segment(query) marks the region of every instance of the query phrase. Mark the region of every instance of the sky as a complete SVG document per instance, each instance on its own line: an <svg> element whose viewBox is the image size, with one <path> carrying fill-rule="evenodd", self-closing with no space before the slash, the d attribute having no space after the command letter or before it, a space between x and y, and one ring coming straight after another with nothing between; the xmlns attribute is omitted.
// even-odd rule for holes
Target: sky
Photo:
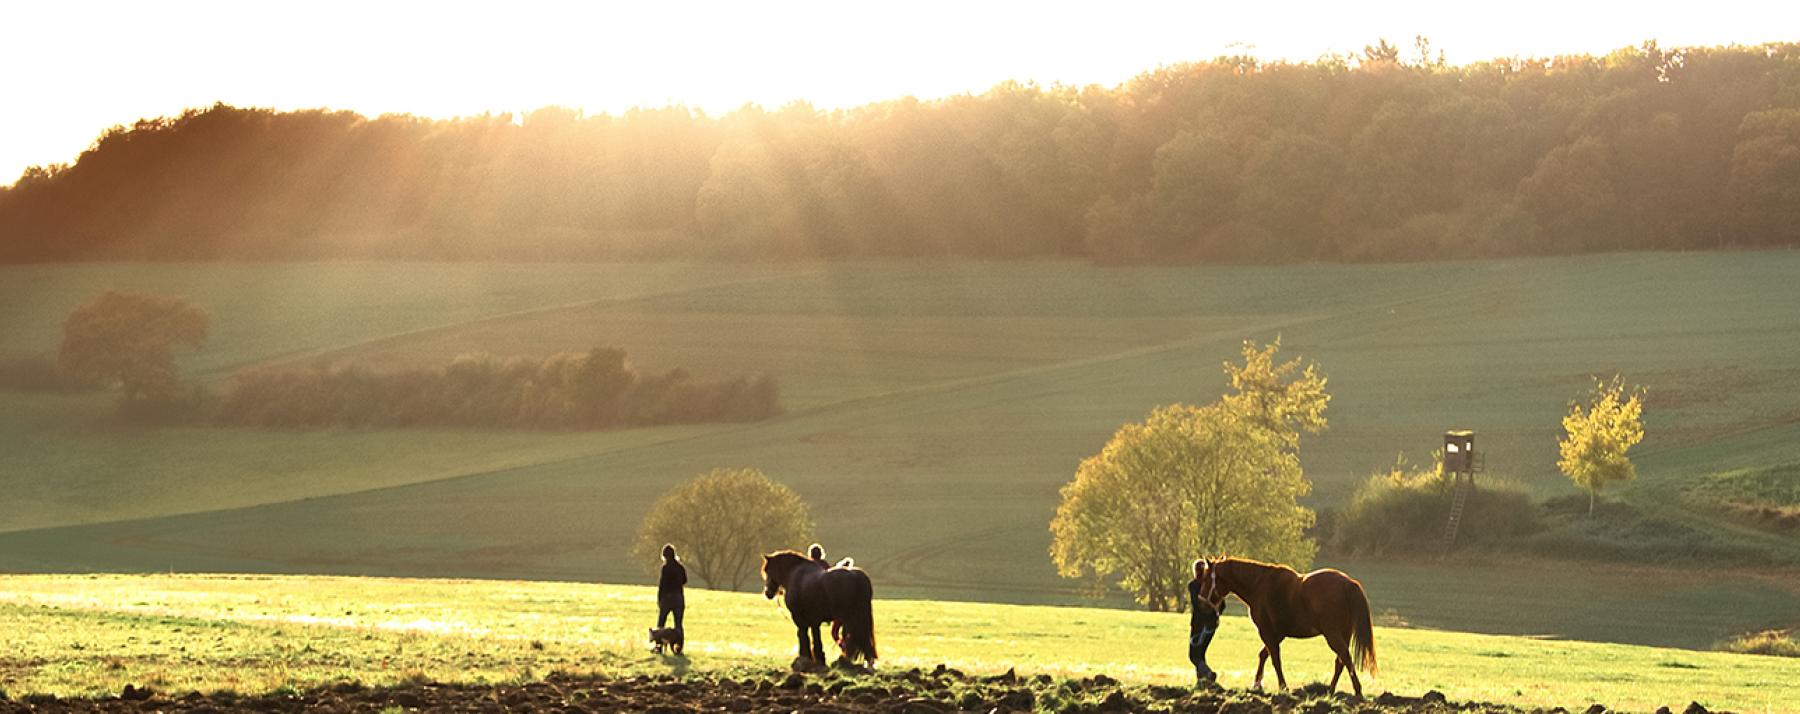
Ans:
<svg viewBox="0 0 1800 714"><path fill-rule="evenodd" d="M1330 52L1351 53L1383 37L1406 49L1422 34L1456 64L1501 57L1605 52L1656 38L1664 47L1800 40L1800 2L1758 0L1591 2L1582 0L1418 1L976 2L510 2L118 2L0 2L0 46L8 62L0 86L0 185L11 183L27 166L72 161L108 127L220 102L279 109L325 108L441 117L564 106L597 113L680 103L720 114L751 102L772 108L800 98L827 109L911 95L925 99L982 91L1004 80L1111 86L1159 66L1237 53L1304 62Z"/></svg>

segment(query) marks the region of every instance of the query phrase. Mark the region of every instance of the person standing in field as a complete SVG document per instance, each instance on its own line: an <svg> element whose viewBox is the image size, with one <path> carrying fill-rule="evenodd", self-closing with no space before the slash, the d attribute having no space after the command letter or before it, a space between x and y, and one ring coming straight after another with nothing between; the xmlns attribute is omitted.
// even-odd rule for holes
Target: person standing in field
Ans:
<svg viewBox="0 0 1800 714"><path fill-rule="evenodd" d="M1194 564L1194 578L1187 586L1190 599L1191 618L1188 656L1196 671L1197 686L1216 682L1217 674L1206 664L1206 652L1219 626L1225 602L1221 598L1215 606L1211 599L1211 587L1203 587L1203 581L1208 574L1206 560L1197 560Z"/></svg>
<svg viewBox="0 0 1800 714"><path fill-rule="evenodd" d="M809 558L823 567L830 568L831 566L825 559L825 550L821 544L815 542L808 547L808 555Z"/></svg>
<svg viewBox="0 0 1800 714"><path fill-rule="evenodd" d="M667 617L672 614L676 631L682 630L685 607L684 587L687 581L686 569L678 560L674 546L666 543L662 550L663 563L660 575L657 598L659 610L657 629L663 628Z"/></svg>

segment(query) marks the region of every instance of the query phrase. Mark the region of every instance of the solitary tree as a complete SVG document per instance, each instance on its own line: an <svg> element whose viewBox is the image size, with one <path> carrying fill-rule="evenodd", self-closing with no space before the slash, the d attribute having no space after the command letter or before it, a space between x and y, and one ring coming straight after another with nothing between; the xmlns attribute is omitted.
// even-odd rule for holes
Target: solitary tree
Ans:
<svg viewBox="0 0 1800 714"><path fill-rule="evenodd" d="M1185 606L1184 585L1195 555L1230 553L1306 567L1316 552L1316 544L1303 535L1315 516L1297 500L1311 490L1297 456L1298 431L1324 429L1324 380L1311 366L1299 374L1296 363L1279 364L1274 358L1278 346L1260 348L1246 344L1244 365L1226 365L1237 391L1208 406L1172 405L1155 409L1144 422L1122 426L1099 454L1082 461L1073 480L1061 489L1062 500L1050 526L1053 537L1050 554L1061 576L1088 579L1099 590L1112 581L1153 610L1178 610Z"/></svg>
<svg viewBox="0 0 1800 714"><path fill-rule="evenodd" d="M171 353L174 346L199 347L207 337L210 319L206 311L179 298L110 291L74 310L65 321L58 358L62 367L73 376L107 385L116 384L122 387L122 402L163 400L179 396L183 387Z"/></svg>
<svg viewBox="0 0 1800 714"><path fill-rule="evenodd" d="M1590 494L1589 517L1593 514L1597 494L1611 481L1628 481L1635 478L1635 467L1627 456L1628 450L1644 438L1641 421L1644 391L1641 387L1629 387L1616 375L1610 382L1596 381L1585 403L1571 401L1569 413L1561 419L1566 434L1559 442L1560 458L1558 465L1562 472Z"/></svg>
<svg viewBox="0 0 1800 714"><path fill-rule="evenodd" d="M640 527L632 554L646 564L655 562L664 543L675 544L685 564L697 574L709 588L737 590L755 579L761 555L779 548L794 547L812 540L812 525L807 505L789 487L772 481L757 469L716 469L667 491L651 508Z"/></svg>

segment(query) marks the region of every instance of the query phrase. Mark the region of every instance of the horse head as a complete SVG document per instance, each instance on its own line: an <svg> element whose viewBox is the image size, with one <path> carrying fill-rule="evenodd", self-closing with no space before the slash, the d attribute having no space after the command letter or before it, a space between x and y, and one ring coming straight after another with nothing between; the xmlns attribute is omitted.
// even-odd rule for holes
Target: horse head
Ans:
<svg viewBox="0 0 1800 714"><path fill-rule="evenodd" d="M764 594L766 599L774 599L780 592L783 585L779 575L770 566L776 562L775 557L780 553L764 555L761 571L765 582Z"/></svg>
<svg viewBox="0 0 1800 714"><path fill-rule="evenodd" d="M1207 603L1217 612L1223 613L1224 600L1231 592L1229 582L1221 582L1221 574L1228 558L1223 556L1217 558L1203 558L1194 562L1195 581L1199 584L1199 594L1202 600Z"/></svg>

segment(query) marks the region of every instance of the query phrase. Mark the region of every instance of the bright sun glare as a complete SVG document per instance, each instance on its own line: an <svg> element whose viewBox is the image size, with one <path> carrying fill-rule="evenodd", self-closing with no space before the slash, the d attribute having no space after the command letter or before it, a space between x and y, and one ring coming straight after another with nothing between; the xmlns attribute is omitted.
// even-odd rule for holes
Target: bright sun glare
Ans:
<svg viewBox="0 0 1800 714"><path fill-rule="evenodd" d="M1381 37L1407 48L1422 34L1456 63L1499 57L1603 52L1655 38L1665 45L1751 44L1782 39L1800 24L1800 4L1736 0L1708 3L1526 1L1502 5L1431 2L1350 3L1301 1L1284 3L1171 2L905 3L534 3L320 2L283 6L230 2L163 4L104 2L20 3L0 12L0 43L16 61L7 81L8 123L0 138L0 181L9 183L28 165L70 161L106 127L219 102L288 110L318 107L441 117L562 105L595 113L680 103L720 114L750 101L772 107L802 98L822 108L845 107L908 95L930 98L983 90L1003 80L1113 85L1160 65L1235 54L1304 61L1332 52L1353 52Z"/></svg>

